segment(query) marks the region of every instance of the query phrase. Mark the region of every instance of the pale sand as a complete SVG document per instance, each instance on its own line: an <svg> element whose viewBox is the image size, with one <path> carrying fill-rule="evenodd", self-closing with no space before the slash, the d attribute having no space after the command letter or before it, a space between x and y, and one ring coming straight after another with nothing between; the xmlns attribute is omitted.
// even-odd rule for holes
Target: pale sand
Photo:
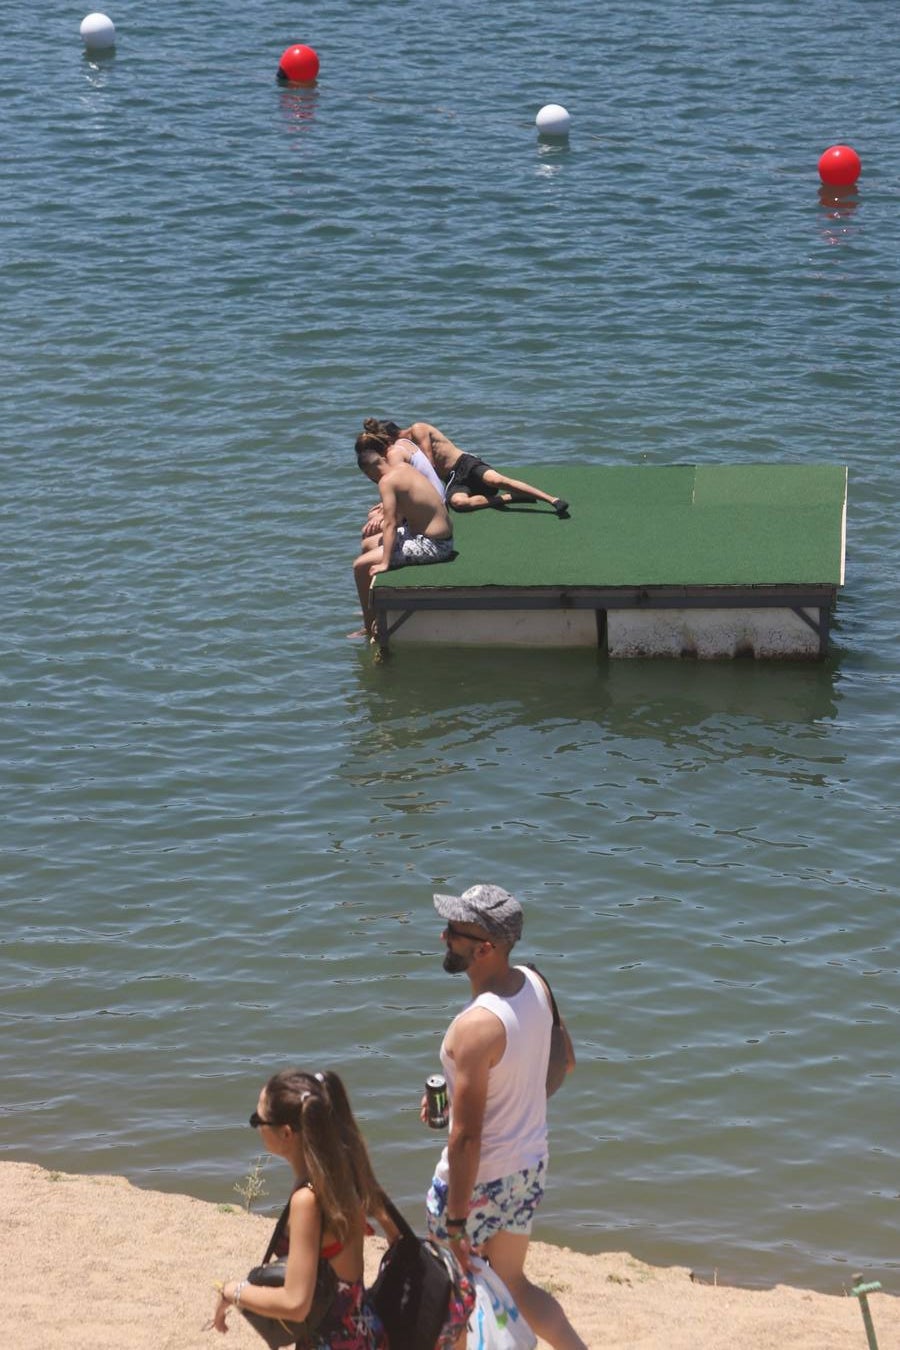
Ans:
<svg viewBox="0 0 900 1350"><path fill-rule="evenodd" d="M0 1163L0 1213L3 1217L4 1277L0 1316L6 1350L190 1350L259 1350L265 1344L236 1313L228 1314L232 1329L225 1340L204 1328L214 1304L213 1280L239 1276L262 1257L273 1220L200 1200L137 1189L121 1177L61 1175L27 1163ZM858 1300L783 1287L760 1292L695 1283L686 1269L654 1269L624 1254L589 1256L534 1243L528 1265L530 1277L556 1294L592 1350L769 1350L866 1350L867 1342ZM900 1298L877 1292L869 1298L880 1350L900 1350ZM370 1242L368 1278L374 1273L383 1243Z"/></svg>

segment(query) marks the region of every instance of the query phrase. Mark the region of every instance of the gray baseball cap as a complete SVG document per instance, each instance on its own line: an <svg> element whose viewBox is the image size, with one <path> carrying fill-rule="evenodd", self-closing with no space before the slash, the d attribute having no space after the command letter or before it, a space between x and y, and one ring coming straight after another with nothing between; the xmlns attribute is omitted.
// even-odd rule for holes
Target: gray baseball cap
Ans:
<svg viewBox="0 0 900 1350"><path fill-rule="evenodd" d="M434 906L440 916L446 920L477 925L483 929L493 938L513 944L522 936L524 918L522 908L518 900L511 894L499 886L488 884L477 884L470 887L459 896L439 894L434 895Z"/></svg>

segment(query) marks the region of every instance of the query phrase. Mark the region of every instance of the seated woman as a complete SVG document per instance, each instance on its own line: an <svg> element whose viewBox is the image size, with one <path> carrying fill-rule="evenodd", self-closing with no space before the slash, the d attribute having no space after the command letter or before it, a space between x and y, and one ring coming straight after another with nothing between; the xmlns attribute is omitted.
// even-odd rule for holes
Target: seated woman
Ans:
<svg viewBox="0 0 900 1350"><path fill-rule="evenodd" d="M445 495L445 487L428 458L415 443L401 435L399 427L393 422L367 418L364 422L364 430L357 439L355 447L358 455L361 449L372 450L383 456L393 468L406 462L426 478L443 502ZM361 531L363 540L377 536L383 527L383 511L380 503L371 508Z"/></svg>
<svg viewBox="0 0 900 1350"><path fill-rule="evenodd" d="M382 1324L367 1300L363 1282L363 1250L367 1214L374 1215L391 1238L397 1231L383 1210L384 1194L375 1178L364 1141L357 1126L341 1079L332 1072L312 1074L289 1068L271 1077L261 1090L256 1108L249 1120L267 1151L289 1162L295 1178L286 1239L286 1265L284 1287L266 1287L233 1280L223 1285L212 1323L217 1331L227 1332L226 1313L231 1306L290 1321L304 1321L311 1309L320 1261L330 1262L337 1280L337 1292L330 1310L316 1333L315 1350L388 1350Z"/></svg>

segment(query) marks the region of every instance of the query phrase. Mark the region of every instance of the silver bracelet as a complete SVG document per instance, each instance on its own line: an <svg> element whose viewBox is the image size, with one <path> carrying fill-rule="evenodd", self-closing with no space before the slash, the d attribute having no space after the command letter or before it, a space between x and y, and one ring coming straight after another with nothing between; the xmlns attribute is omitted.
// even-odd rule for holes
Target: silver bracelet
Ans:
<svg viewBox="0 0 900 1350"><path fill-rule="evenodd" d="M241 1280L235 1287L232 1303L236 1309L240 1310L240 1302L243 1290L247 1282L246 1280Z"/></svg>

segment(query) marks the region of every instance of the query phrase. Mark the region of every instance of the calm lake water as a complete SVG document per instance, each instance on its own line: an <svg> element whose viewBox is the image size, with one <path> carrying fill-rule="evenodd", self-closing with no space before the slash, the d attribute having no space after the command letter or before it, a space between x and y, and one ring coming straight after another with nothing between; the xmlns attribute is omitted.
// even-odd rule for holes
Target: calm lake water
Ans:
<svg viewBox="0 0 900 1350"><path fill-rule="evenodd" d="M858 1268L897 1286L900 955L896 924L898 697L897 99L891 5L853 0L827 13L783 1L532 5L265 5L161 3L118 11L115 56L85 57L78 10L7 14L0 94L0 375L4 398L0 548L3 874L0 919L0 1155L62 1169L123 1173L140 1184L228 1201L258 1152L245 1122L264 1076L287 1062L344 1072L384 1181L415 1216L439 1145L416 1119L421 1086L466 986L444 975L431 892L491 879L520 893L528 915L522 952L550 977L575 1035L580 1069L553 1104L551 1184L536 1236L591 1251L620 1250L750 1283L781 1280L838 1290ZM400 652L385 666L343 639L356 613L349 563L371 491L351 458L362 417L433 419L467 448L527 463L837 462L849 465L848 568L829 660L823 665L607 663L592 653ZM834 141L853 143L864 161L859 189L838 199L818 186L817 157ZM323 67L315 90L281 89L273 78L281 50L295 40L315 45ZM546 102L563 102L574 118L568 144L541 143L533 119ZM275 1164L265 1175L273 1208L286 1186Z"/></svg>

